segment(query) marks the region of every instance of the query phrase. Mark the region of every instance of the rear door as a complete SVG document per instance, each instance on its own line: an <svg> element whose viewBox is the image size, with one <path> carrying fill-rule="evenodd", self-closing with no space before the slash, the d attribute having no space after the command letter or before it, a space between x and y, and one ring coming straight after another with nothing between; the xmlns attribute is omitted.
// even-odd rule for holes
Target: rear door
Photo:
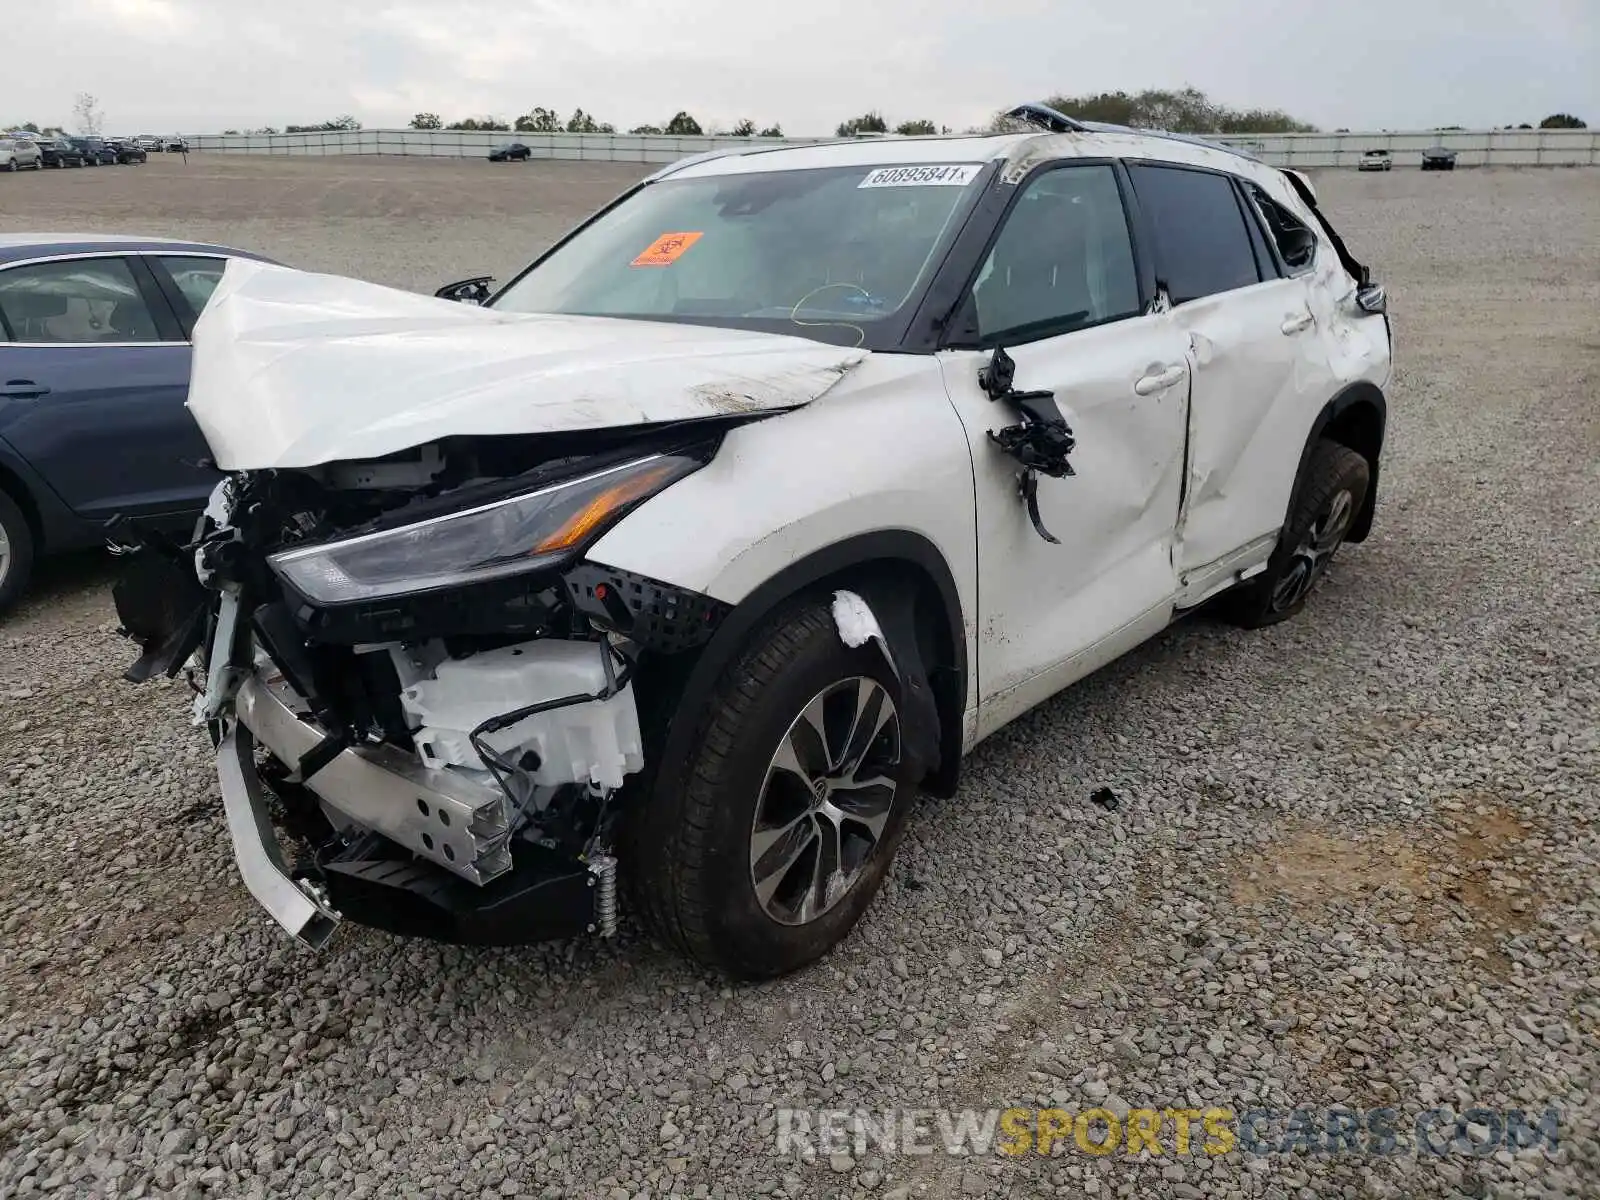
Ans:
<svg viewBox="0 0 1600 1200"><path fill-rule="evenodd" d="M1187 339L1193 377L1190 398L1189 459L1176 552L1181 606L1192 604L1246 572L1258 570L1268 559L1285 516L1287 488L1298 466L1306 418L1302 411L1307 395L1325 393L1326 366L1317 370L1317 332L1305 280L1282 275L1232 175L1188 166L1144 163L1129 167L1140 209L1154 237L1157 275L1171 303L1170 319Z"/></svg>
<svg viewBox="0 0 1600 1200"><path fill-rule="evenodd" d="M220 474L205 464L210 452L186 407L190 352L183 328L148 268L136 254L72 256L0 268L0 434L74 512L87 520L102 521L113 516L189 513L200 510Z"/></svg>

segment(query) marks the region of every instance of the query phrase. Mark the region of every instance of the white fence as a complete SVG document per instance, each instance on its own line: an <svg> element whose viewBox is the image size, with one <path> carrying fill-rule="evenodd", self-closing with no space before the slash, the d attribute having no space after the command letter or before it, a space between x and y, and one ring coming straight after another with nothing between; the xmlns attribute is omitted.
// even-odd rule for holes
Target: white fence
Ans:
<svg viewBox="0 0 1600 1200"><path fill-rule="evenodd" d="M666 163L714 148L772 144L810 144L837 139L821 138L750 139L733 137L602 134L542 134L463 131L361 130L289 134L193 135L187 139L192 150L228 153L311 155L374 154L476 158L513 139L529 146L534 159ZM1387 149L1397 167L1417 167L1424 147L1441 144L1458 152L1457 166L1565 166L1600 165L1600 130L1496 130L1454 132L1297 134L1220 137L1215 140L1245 146L1275 165L1302 168L1354 167L1365 150Z"/></svg>

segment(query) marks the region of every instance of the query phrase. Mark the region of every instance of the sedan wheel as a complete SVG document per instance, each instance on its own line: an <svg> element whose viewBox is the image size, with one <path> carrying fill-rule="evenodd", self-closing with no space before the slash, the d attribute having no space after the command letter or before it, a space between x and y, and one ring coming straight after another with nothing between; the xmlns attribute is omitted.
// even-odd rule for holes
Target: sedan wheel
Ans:
<svg viewBox="0 0 1600 1200"><path fill-rule="evenodd" d="M0 491L0 612L4 612L21 594L31 573L34 557L34 544L32 531L23 513L4 491Z"/></svg>

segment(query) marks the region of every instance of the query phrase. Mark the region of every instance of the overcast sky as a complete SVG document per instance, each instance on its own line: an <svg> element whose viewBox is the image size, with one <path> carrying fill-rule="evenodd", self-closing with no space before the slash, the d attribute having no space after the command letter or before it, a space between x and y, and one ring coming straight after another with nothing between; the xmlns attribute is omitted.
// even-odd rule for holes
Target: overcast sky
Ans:
<svg viewBox="0 0 1600 1200"><path fill-rule="evenodd" d="M1002 106L1051 94L1192 84L1234 107L1280 107L1323 128L1390 129L1535 123L1553 111L1570 111L1600 125L1600 0L943 0L817 0L793 5L744 0L63 0L30 8L21 42L14 37L0 75L0 121L71 125L75 92L98 96L108 133L187 132L318 122L349 112L369 127L404 125L420 109L452 118L490 113L508 119L539 104L567 114L576 105L624 129L688 109L708 128L746 117L799 134L830 133L842 119L878 107L893 121L925 117L958 129L982 122Z"/></svg>

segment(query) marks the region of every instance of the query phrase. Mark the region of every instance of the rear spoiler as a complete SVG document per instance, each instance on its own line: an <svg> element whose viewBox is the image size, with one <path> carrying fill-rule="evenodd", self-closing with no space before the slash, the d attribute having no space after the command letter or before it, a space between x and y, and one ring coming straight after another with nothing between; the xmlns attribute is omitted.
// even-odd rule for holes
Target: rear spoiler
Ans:
<svg viewBox="0 0 1600 1200"><path fill-rule="evenodd" d="M1344 242L1318 207L1315 194L1309 179L1303 173L1285 168L1282 172L1296 193L1313 214L1333 245L1341 264L1356 282L1358 288L1365 287L1371 283L1371 272L1369 267L1355 259Z"/></svg>

